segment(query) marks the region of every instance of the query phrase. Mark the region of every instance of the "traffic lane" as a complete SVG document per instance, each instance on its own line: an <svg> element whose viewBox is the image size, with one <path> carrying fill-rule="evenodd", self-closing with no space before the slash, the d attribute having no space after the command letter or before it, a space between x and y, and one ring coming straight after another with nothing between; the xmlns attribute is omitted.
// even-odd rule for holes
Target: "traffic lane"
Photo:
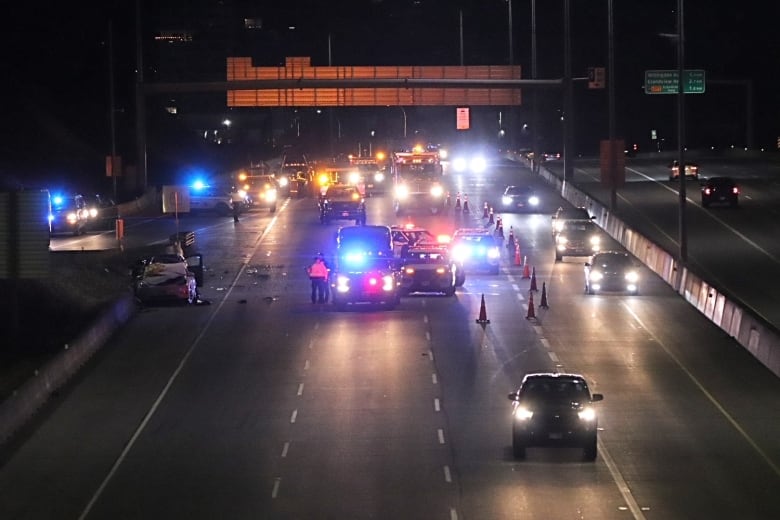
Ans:
<svg viewBox="0 0 780 520"><path fill-rule="evenodd" d="M208 306L169 306L149 308L135 317L82 370L71 383L52 398L39 413L31 424L22 431L23 438L3 462L0 468L0 509L10 518L78 518L82 511L137 427L151 408L184 354L197 337L197 330L191 324L208 320L213 309Z"/></svg>
<svg viewBox="0 0 780 520"><path fill-rule="evenodd" d="M545 316L543 326L561 359L582 358L580 368L606 396L601 408L601 441L625 481L631 484L632 495L637 505L663 517L691 518L701 515L732 517L759 511L776 512L780 505L770 489L776 489L778 478L770 458L764 459L763 454L774 444L765 444L761 451L755 449L759 438L742 432L761 431L760 422L748 421L749 415L766 416L767 410L758 412L748 396L735 404L733 394L742 392L741 377L729 375L723 368L733 361L762 380L771 386L762 388L777 398L777 383L767 381L765 368L760 366L742 349L660 282L639 296L602 295L588 296L579 293L579 268L567 276L567 266L559 264L556 268L563 278L573 277L571 284L576 290L567 294L561 288L551 293L550 310ZM740 404L752 410L744 422L737 422L735 411L741 410ZM768 440L779 433L775 424L772 434L760 438Z"/></svg>
<svg viewBox="0 0 780 520"><path fill-rule="evenodd" d="M255 251L219 302L214 302L219 311L214 320L204 325L197 346L183 363L169 391L117 470L106 482L104 490L96 495L91 515L98 517L121 517L137 511L144 515L208 518L224 514L233 517L244 517L268 509L276 476L273 471L283 449L289 423L287 399L295 399L296 378L306 368L299 356L316 334L316 321L323 308L308 304L309 281L303 271L281 269L270 274L268 279L256 285L243 280L251 275L251 267L271 258L282 266L293 266L308 244L306 232L289 236L287 229L296 217L285 212L256 243ZM217 241L212 246L231 250ZM264 486L268 493L259 493L260 486ZM233 254L244 255L239 248Z"/></svg>
<svg viewBox="0 0 780 520"><path fill-rule="evenodd" d="M451 468L449 434L444 416L436 410L434 400L438 395L437 373L430 355L426 321L412 302L404 301L396 311L359 310L322 313L318 336L309 349L309 367L296 411L295 425L291 425L289 452L280 470L277 497L270 512L271 516L346 518L447 518L456 503L457 489Z"/></svg>
<svg viewBox="0 0 780 520"><path fill-rule="evenodd" d="M542 330L538 319L528 319L528 280L522 280L520 272L504 266L504 273L494 276L480 274L471 276L456 301L448 301L438 305L431 301L426 307L430 317L436 363L441 374L442 408L451 426L459 485L463 489L458 513L469 518L516 518L518 514L534 517L567 517L577 513L599 518L624 518L625 514L616 510L622 499L605 466L582 461L582 450L573 448L552 449L538 448L529 449L527 461L514 461L511 451L511 407L506 394L517 389L524 374L533 371L559 371L575 368L563 366ZM474 322L480 311L481 294L485 295L487 318L491 321L484 328ZM536 317L541 317L546 311L537 307Z"/></svg>

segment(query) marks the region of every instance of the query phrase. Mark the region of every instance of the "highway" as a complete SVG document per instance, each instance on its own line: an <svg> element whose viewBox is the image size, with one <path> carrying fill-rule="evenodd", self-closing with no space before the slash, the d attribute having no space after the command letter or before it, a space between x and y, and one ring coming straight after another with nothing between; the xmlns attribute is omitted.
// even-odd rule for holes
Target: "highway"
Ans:
<svg viewBox="0 0 780 520"><path fill-rule="evenodd" d="M405 297L397 310L335 310L329 305L310 305L305 267L317 250L329 251L338 223L321 226L313 199L289 200L273 215L255 211L234 224L230 218L184 217L178 224L194 230L208 269L203 295L212 305L145 308L57 395L0 461L0 517L17 519L68 518L323 518L505 519L526 518L657 519L724 518L760 519L780 517L780 380L646 268L639 296L583 294L583 258L554 262L549 213L565 202L524 168L503 165L480 177L449 175L450 190L469 195L472 213L418 217L417 223L438 232L482 224L481 203L496 200L507 182L530 182L545 197L543 213L503 215L505 234L511 227L548 298L549 308L542 309L520 267L504 254L500 275L471 273L455 297ZM584 374L593 391L602 393L598 460L584 463L578 449L531 448L525 461L512 459L509 391L514 391L525 373L539 370L570 371ZM135 221L128 226L128 239L163 244L176 224L170 217ZM388 196L368 199L368 223L396 223ZM476 324L483 295L490 324ZM762 194L746 189L744 212ZM664 196L662 184L645 183L644 190ZM621 191L621 203L632 201L631 189ZM690 246L696 259L704 236ZM532 293L536 300L533 314L528 307Z"/></svg>

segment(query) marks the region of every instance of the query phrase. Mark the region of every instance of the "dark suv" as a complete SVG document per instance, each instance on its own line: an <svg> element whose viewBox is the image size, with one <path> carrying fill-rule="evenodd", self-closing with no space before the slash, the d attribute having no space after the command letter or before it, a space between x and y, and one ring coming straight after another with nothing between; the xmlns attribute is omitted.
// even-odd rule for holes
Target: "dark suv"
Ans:
<svg viewBox="0 0 780 520"><path fill-rule="evenodd" d="M527 446L561 446L582 447L584 460L593 461L597 455L597 415L592 403L603 400L603 395L598 393L591 394L585 379L581 375L564 373L530 373L525 376L518 390L507 395L513 406L512 446L514 458L525 458Z"/></svg>
<svg viewBox="0 0 780 520"><path fill-rule="evenodd" d="M713 204L724 204L733 207L738 207L739 188L735 181L729 177L711 177L704 182L701 187L701 202L703 207L708 207Z"/></svg>
<svg viewBox="0 0 780 520"><path fill-rule="evenodd" d="M334 220L353 220L356 225L365 225L366 221L365 201L362 195L355 186L347 185L329 185L319 201L320 209L320 219L321 223L326 224Z"/></svg>
<svg viewBox="0 0 780 520"><path fill-rule="evenodd" d="M69 233L75 235L79 235L83 233L89 220L89 210L86 199L81 194L56 194L51 196L51 210L49 218L50 224L50 230L52 234Z"/></svg>

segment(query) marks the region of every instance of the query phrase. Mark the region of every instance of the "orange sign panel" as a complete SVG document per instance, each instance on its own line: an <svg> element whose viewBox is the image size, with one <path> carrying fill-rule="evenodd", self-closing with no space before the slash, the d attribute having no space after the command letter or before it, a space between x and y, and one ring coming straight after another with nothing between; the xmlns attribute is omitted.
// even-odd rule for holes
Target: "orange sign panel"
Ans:
<svg viewBox="0 0 780 520"><path fill-rule="evenodd" d="M502 88L317 88L250 90L228 90L227 103L228 107L373 106L386 106L521 105L520 89ZM521 66L312 66L309 57L287 57L285 67L254 67L249 57L228 57L227 62L227 80L279 80L316 79L324 80L381 79L454 79L497 80L521 79Z"/></svg>

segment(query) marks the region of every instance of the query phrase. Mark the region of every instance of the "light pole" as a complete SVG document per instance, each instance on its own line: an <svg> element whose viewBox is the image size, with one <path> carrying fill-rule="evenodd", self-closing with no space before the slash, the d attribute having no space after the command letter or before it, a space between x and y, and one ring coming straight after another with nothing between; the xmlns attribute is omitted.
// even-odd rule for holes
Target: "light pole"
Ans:
<svg viewBox="0 0 780 520"><path fill-rule="evenodd" d="M399 107L402 111L403 115L403 136L405 140L407 137L407 115L405 111L404 107L399 105Z"/></svg>
<svg viewBox="0 0 780 520"><path fill-rule="evenodd" d="M506 0L508 5L508 38L509 52L508 56L510 68L514 64L513 56L513 36L512 17L513 19L512 10L512 0Z"/></svg>

